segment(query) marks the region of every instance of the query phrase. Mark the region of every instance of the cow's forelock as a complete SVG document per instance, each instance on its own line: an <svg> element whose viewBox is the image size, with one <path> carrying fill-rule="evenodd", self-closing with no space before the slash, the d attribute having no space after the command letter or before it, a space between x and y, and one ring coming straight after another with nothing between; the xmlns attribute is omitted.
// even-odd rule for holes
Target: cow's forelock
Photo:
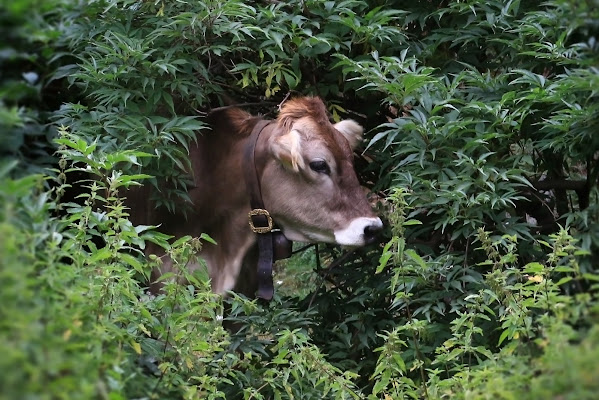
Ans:
<svg viewBox="0 0 599 400"><path fill-rule="evenodd" d="M289 100L282 105L281 110L277 119L278 125L286 131L289 131L294 123L301 118L308 117L318 124L323 124L328 123L328 118L326 108L323 103L319 98L307 97Z"/></svg>

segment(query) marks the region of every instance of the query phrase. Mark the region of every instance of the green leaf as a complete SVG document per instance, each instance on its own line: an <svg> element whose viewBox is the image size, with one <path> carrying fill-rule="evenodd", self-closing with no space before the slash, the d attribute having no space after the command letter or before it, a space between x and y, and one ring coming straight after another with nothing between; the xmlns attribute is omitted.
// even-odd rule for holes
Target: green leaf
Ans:
<svg viewBox="0 0 599 400"><path fill-rule="evenodd" d="M100 261L110 258L113 254L112 250L107 247L104 247L100 249L93 252L92 253L89 258L86 259L87 264L92 265L99 262Z"/></svg>
<svg viewBox="0 0 599 400"><path fill-rule="evenodd" d="M143 264L135 257L129 254L125 253L118 253L118 258L120 259L135 269L137 272L144 273L144 271Z"/></svg>
<svg viewBox="0 0 599 400"><path fill-rule="evenodd" d="M215 245L217 245L217 242L208 235L204 233L203 232L200 236L200 240L201 239Z"/></svg>
<svg viewBox="0 0 599 400"><path fill-rule="evenodd" d="M427 269L427 265L426 263L414 250L410 249L406 249L404 253L404 254L417 263L419 267L423 269Z"/></svg>

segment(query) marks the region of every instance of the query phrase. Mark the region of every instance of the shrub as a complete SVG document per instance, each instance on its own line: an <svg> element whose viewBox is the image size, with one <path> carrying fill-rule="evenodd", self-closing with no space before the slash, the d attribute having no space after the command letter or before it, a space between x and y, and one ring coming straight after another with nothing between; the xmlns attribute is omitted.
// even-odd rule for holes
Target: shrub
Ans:
<svg viewBox="0 0 599 400"><path fill-rule="evenodd" d="M0 169L0 276L3 282L0 339L3 395L8 397L195 398L592 398L597 389L597 248L598 242L597 163L597 7L591 2L450 1L382 2L346 1L262 2L93 0L83 1L55 0L29 21L25 16L33 1L17 1L2 18L24 29L15 30L7 76L2 78L0 111L12 144ZM199 256L200 240L189 237L172 240L153 227L131 225L122 201L129 185L170 183L159 202L172 210L177 198L186 198L187 147L205 128L202 115L231 97L269 115L288 94L318 94L325 98L333 118L354 117L370 129L364 151L355 158L361 179L380 199L378 206L387 223L382 244L353 250L320 245L278 268L285 287L270 305L236 296L224 300L210 292L206 273L190 275L184 265ZM163 246L192 285L167 284L160 296L149 296L144 286L150 271L161 259L142 255L148 240ZM34 67L43 85L34 85L21 75L22 65ZM53 141L27 139L28 131L54 135ZM72 185L79 191L76 200L67 195ZM37 159L31 149L41 149L45 157ZM55 162L46 156L56 147Z"/></svg>

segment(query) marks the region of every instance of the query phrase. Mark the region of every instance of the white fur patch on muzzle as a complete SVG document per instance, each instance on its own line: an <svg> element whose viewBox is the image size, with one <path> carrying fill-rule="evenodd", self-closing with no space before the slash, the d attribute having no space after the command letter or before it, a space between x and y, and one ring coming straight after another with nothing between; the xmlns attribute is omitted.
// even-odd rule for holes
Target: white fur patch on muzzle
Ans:
<svg viewBox="0 0 599 400"><path fill-rule="evenodd" d="M346 228L334 232L335 242L340 245L349 246L361 246L373 242L377 233L382 229L383 225L380 218L371 218L361 217L352 220Z"/></svg>

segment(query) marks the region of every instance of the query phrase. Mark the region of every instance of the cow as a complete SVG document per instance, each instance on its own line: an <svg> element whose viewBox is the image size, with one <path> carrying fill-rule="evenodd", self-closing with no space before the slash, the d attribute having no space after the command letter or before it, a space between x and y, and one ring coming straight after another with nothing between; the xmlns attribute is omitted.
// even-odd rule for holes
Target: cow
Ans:
<svg viewBox="0 0 599 400"><path fill-rule="evenodd" d="M372 243L383 224L373 211L357 178L353 165L353 150L362 140L363 128L353 120L344 120L334 124L330 122L325 106L319 97L301 97L285 101L276 120L268 121L235 107L225 108L210 114L207 119L212 129L198 135L197 142L189 148L194 186L188 192L192 205L185 215L167 213L148 204L148 193L142 190L131 194L131 215L133 223L142 224L161 225L161 231L176 237L209 235L217 244L204 243L200 255L206 262L213 292L224 294L232 289L252 296L257 284L255 275L257 234L252 231L248 222L250 207L250 189L243 175L250 167L255 173L265 210L287 238L291 241L332 243L352 248ZM248 165L244 158L250 140L255 140L252 159L255 165ZM146 252L159 254L159 248L150 244ZM169 270L170 265L167 259L161 269L162 273ZM262 128L257 136L252 134L259 123ZM191 271L201 265L188 265ZM240 273L244 264L243 275L240 280Z"/></svg>

